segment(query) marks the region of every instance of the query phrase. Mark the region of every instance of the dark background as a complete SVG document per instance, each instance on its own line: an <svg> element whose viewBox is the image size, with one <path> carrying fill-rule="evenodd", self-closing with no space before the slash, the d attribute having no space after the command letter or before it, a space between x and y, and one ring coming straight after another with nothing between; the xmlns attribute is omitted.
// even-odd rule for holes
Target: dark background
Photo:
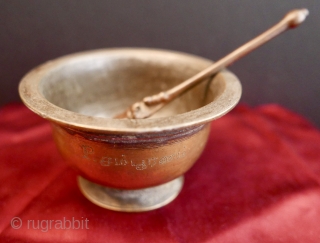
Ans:
<svg viewBox="0 0 320 243"><path fill-rule="evenodd" d="M112 1L92 0L0 0L0 105L20 100L17 91L18 84L23 75L34 67L48 60L70 53L92 49L114 47L148 47L175 50L195 54L215 61L278 22L289 10L304 7L310 9L310 15L303 25L278 37L259 49L235 63L229 69L239 77L243 86L243 94L242 101L252 106L267 103L278 103L303 115L320 127L320 115L319 111L320 97L320 68L319 64L320 48L320 0L240 0L209 1L203 0L163 0L159 1L143 0L116 0Z"/></svg>

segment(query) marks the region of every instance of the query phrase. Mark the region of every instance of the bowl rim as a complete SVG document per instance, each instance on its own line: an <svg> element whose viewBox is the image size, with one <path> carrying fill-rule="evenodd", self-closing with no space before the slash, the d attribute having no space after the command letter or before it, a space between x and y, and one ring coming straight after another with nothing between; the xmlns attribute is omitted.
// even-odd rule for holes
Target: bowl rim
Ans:
<svg viewBox="0 0 320 243"><path fill-rule="evenodd" d="M61 125L76 129L87 131L98 131L104 133L151 133L184 128L207 123L222 116L231 110L240 100L242 89L239 79L232 73L225 69L218 73L214 78L222 77L225 82L225 90L215 100L204 106L184 113L166 117L142 119L118 119L95 117L74 112L57 106L47 100L40 91L39 85L43 77L51 71L61 65L84 58L91 58L98 57L102 55L124 55L128 54L133 55L170 55L170 58L185 58L208 65L213 64L210 60L197 56L180 52L168 50L141 48L108 48L106 49L101 49L70 54L47 62L33 69L24 76L19 85L19 94L24 104L31 110L44 118Z"/></svg>

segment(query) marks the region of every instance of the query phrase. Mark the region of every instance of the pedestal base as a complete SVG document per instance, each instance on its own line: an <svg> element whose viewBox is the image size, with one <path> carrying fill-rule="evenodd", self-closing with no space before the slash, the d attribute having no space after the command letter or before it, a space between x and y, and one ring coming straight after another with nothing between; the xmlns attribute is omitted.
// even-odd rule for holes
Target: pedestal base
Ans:
<svg viewBox="0 0 320 243"><path fill-rule="evenodd" d="M169 203L177 197L182 188L183 184L183 176L158 186L135 190L124 190L106 187L89 181L79 176L78 179L78 184L82 192L86 198L95 204L101 207L116 211L131 212L138 212L147 211L159 208Z"/></svg>

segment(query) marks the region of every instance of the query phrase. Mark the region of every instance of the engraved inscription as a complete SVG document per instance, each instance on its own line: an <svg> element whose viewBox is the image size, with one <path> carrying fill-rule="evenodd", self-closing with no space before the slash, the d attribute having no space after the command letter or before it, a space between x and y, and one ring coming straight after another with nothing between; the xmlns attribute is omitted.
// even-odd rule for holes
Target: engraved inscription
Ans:
<svg viewBox="0 0 320 243"><path fill-rule="evenodd" d="M135 170L143 170L147 169L147 166L144 160L142 160L142 162L138 164L136 164L132 159L131 161L131 166L133 166L137 169Z"/></svg>
<svg viewBox="0 0 320 243"><path fill-rule="evenodd" d="M100 162L101 165L104 166L109 166L113 165L118 166L123 166L128 164L127 160L125 159L125 155L121 155L123 156L119 159L119 158L108 157L108 156L101 157Z"/></svg>
<svg viewBox="0 0 320 243"><path fill-rule="evenodd" d="M89 146L85 145L81 145L83 153L83 158L85 158L89 159L89 155L92 154L93 154L93 148Z"/></svg>
<svg viewBox="0 0 320 243"><path fill-rule="evenodd" d="M129 158L128 159L126 155L121 155L121 157L117 157L105 156L99 157L95 155L93 148L87 145L81 145L83 157L85 159L99 162L101 166L130 166L135 167L136 170L143 170L154 167L155 166L163 165L182 158L186 157L186 148L184 147L182 151L179 151L175 153L167 155L164 156L159 158L157 157L146 158L139 161L135 160L136 159Z"/></svg>
<svg viewBox="0 0 320 243"><path fill-rule="evenodd" d="M100 160L100 164L103 166L110 166L112 163L113 158L109 157L102 157Z"/></svg>
<svg viewBox="0 0 320 243"><path fill-rule="evenodd" d="M185 150L181 151L177 152L177 153L162 157L159 161L159 164L165 164L174 160L185 157Z"/></svg>
<svg viewBox="0 0 320 243"><path fill-rule="evenodd" d="M157 163L158 158L156 157L152 157L154 158L149 158L148 161L148 165L151 167L155 166Z"/></svg>

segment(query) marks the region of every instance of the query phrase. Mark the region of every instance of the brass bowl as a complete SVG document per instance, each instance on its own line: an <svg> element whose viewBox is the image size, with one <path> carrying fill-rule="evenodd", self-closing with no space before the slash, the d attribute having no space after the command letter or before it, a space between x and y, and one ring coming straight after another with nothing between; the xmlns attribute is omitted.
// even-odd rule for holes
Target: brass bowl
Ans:
<svg viewBox="0 0 320 243"><path fill-rule="evenodd" d="M176 197L182 188L184 173L193 165L204 149L209 132L210 122L224 115L236 105L241 96L241 83L231 72L225 70L205 81L175 100L149 119L112 119L115 115L127 109L129 105L147 96L174 86L212 64L209 60L191 55L170 51L146 49L104 49L65 56L46 63L30 71L22 80L19 87L19 92L24 104L33 111L51 122L55 143L68 164L78 171L79 175L78 181L80 189L87 198L96 204L106 208L121 211L146 211L166 205Z"/></svg>

